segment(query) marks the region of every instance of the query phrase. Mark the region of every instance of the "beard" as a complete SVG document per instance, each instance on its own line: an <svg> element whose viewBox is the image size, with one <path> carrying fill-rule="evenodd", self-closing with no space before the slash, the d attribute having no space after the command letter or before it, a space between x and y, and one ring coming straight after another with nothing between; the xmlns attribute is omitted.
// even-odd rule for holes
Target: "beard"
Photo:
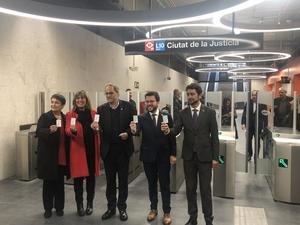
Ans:
<svg viewBox="0 0 300 225"><path fill-rule="evenodd" d="M148 112L155 112L156 111L158 107L150 106L146 108Z"/></svg>
<svg viewBox="0 0 300 225"><path fill-rule="evenodd" d="M189 99L188 100L189 105L193 105L199 102L199 100Z"/></svg>

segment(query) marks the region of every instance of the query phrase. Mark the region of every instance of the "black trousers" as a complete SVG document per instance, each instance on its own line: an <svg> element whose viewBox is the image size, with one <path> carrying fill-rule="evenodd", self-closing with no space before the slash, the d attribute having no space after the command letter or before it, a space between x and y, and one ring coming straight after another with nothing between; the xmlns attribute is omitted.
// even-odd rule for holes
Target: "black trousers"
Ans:
<svg viewBox="0 0 300 225"><path fill-rule="evenodd" d="M186 185L186 193L188 204L188 213L193 220L197 220L198 213L197 200L197 190L198 176L199 178L199 182L201 198L202 207L202 211L204 215L207 224L212 223L213 216L212 201L211 184L212 174L212 162L200 162L197 157L195 152L192 160L184 160L184 170Z"/></svg>
<svg viewBox="0 0 300 225"><path fill-rule="evenodd" d="M74 178L74 185L75 199L77 204L82 204L83 202L83 182L85 178L86 180L86 186L87 198L87 202L93 202L94 197L95 193L95 176L93 173L93 175L86 177L84 177Z"/></svg>
<svg viewBox="0 0 300 225"><path fill-rule="evenodd" d="M163 162L145 163L144 161L143 166L144 164L144 169L148 182L149 195L150 203L150 208L153 209L157 210L158 198L157 182L159 181L162 199L162 204L164 213L170 213L171 209L170 204L170 163L168 162Z"/></svg>
<svg viewBox="0 0 300 225"><path fill-rule="evenodd" d="M254 143L256 146L255 132L255 128L250 128L249 131L248 146L248 156L252 157L253 155L253 149L256 149L254 148L253 148L252 144L253 136L255 140ZM260 136L258 139L258 154L260 151Z"/></svg>
<svg viewBox="0 0 300 225"><path fill-rule="evenodd" d="M63 210L64 208L65 197L64 186L64 169L63 167L59 167L58 172L58 176L56 180L50 180L44 179L43 182L43 201L44 209L48 211L51 211L53 207L58 211Z"/></svg>
<svg viewBox="0 0 300 225"><path fill-rule="evenodd" d="M115 209L117 206L119 210L124 210L128 207L126 203L128 195L128 180L129 160L128 156L122 147L122 145L116 145L111 147L108 154L104 160L104 164L107 184L106 189L106 196L108 203L107 205L108 209ZM117 187L116 182L116 177L118 174L118 199L117 201L116 192Z"/></svg>

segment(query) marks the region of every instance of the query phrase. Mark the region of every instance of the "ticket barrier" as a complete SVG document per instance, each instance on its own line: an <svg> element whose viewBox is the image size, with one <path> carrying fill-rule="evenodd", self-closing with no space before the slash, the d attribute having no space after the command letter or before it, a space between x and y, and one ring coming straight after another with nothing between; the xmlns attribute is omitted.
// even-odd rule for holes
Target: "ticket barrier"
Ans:
<svg viewBox="0 0 300 225"><path fill-rule="evenodd" d="M272 170L273 174L272 179L272 191L274 200L289 203L300 204L300 178L299 174L300 168L300 134L297 135L273 133L273 157Z"/></svg>
<svg viewBox="0 0 300 225"><path fill-rule="evenodd" d="M219 131L219 140L220 144L219 153L219 164L213 171L213 196L228 198L235 198L235 188L236 166L235 168L236 147L235 132Z"/></svg>
<svg viewBox="0 0 300 225"><path fill-rule="evenodd" d="M19 131L16 134L16 156L17 154L16 163L16 175L17 179L25 181L29 181L34 179L37 178L37 140L36 136L35 129L30 128L25 130Z"/></svg>

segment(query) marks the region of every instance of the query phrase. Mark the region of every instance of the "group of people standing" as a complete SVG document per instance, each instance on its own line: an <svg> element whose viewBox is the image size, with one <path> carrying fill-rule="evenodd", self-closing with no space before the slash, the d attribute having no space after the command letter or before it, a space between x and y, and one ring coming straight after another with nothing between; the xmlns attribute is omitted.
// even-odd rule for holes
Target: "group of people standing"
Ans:
<svg viewBox="0 0 300 225"><path fill-rule="evenodd" d="M38 177L43 180L43 192L44 218L52 217L52 208L56 210L57 216L64 216L64 177L73 178L77 213L80 216L93 214L93 201L95 196L96 176L100 176L100 154L104 163L106 182L107 211L102 215L102 220L110 219L115 214L118 207L120 220L125 222L128 218L126 201L128 196L128 177L129 161L134 149L132 136L142 134L142 140L140 150L140 159L143 163L148 185L150 205L150 210L147 216L148 222L156 219L158 212L157 208L158 198L157 182L159 181L162 198L162 205L164 214L162 220L163 224L168 225L172 223L171 215L170 174L171 165L176 163L176 136L183 129L184 137L182 156L184 163L189 219L185 225L196 225L198 213L197 206L197 180L199 180L203 214L207 225L212 225L213 219L211 187L212 168L218 164L219 141L215 112L200 103L202 91L198 84L191 84L186 87L189 106L177 115L177 121L174 126L171 115L159 110L160 95L154 91L147 92L145 96L146 112L138 116L135 108L130 102L119 100L119 88L111 83L105 86L106 103L98 107L97 111L93 110L86 92L80 91L74 95L73 104L73 109L65 115L61 112L67 100L60 94L51 95L51 110L40 116L36 132L38 139ZM86 180L87 203L84 208L83 193L83 180ZM118 189L116 179L118 177Z"/></svg>
<svg viewBox="0 0 300 225"><path fill-rule="evenodd" d="M254 143L258 148L258 155L260 151L260 140L263 136L266 129L268 125L268 116L270 109L266 104L258 103L257 100L258 91L254 89L251 93L251 97L249 103L244 105L241 121L241 126L242 130L247 130L246 138L248 151L247 154L247 160L251 161L253 154L255 155L254 149L252 146L254 137ZM291 102L295 99L292 97L287 95L287 91L280 87L279 92L279 96L274 99L274 126L278 128L279 127L292 127L292 106ZM230 98L223 98L222 111L222 126L230 126L231 122L232 114L233 116L233 123L235 128L236 138L238 138L237 127L235 119L237 118L237 114L235 109L233 106L233 114L232 111L232 107ZM258 131L258 141L255 137ZM250 111L247 113L248 109Z"/></svg>

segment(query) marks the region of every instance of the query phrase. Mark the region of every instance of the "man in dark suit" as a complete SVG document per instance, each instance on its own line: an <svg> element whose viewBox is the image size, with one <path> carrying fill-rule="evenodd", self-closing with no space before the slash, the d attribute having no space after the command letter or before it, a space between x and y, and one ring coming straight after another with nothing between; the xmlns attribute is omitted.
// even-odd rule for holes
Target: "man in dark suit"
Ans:
<svg viewBox="0 0 300 225"><path fill-rule="evenodd" d="M280 88L279 93L280 96L274 99L274 126L279 127L292 127L292 106L291 102L292 102L294 98L290 96L287 96L287 91L282 88Z"/></svg>
<svg viewBox="0 0 300 225"><path fill-rule="evenodd" d="M127 207L126 202L128 194L128 179L129 159L133 152L133 142L130 127L130 122L132 121L133 115L136 115L136 111L130 103L125 101L119 100L119 88L112 84L107 84L105 87L105 94L108 102L98 107L97 112L100 116L99 125L102 137L101 140L101 156L104 162L105 171L107 184L106 189L106 195L108 203L108 210L103 214L102 219L105 220L111 218L116 212L116 207L118 207L120 215L120 219L124 221L128 219L128 216L126 210ZM118 185L119 195L117 201L116 194L116 175L118 175Z"/></svg>
<svg viewBox="0 0 300 225"><path fill-rule="evenodd" d="M188 213L190 217L188 221L185 225L197 225L197 218L198 214L197 203L197 176L199 176L200 190L202 206L202 210L205 219L206 225L212 225L213 220L212 199L211 188L212 168L218 165L219 147L218 130L215 111L201 104L200 102L202 91L201 87L197 83L192 83L186 87L186 90L189 106L184 109L180 112L178 120L171 132L167 124L162 124L162 129L166 135L172 133L175 135L179 134L184 127L184 135L182 157L184 161L184 171L186 183L186 192L188 204Z"/></svg>
<svg viewBox="0 0 300 225"><path fill-rule="evenodd" d="M248 144L247 142L248 148L248 161L250 161L253 154L252 141L253 137L255 137L256 129L256 122L257 102L257 91L255 90L251 92L251 98L249 106L249 117L248 138ZM258 104L258 131L259 139L260 135L265 127L267 126L267 115L265 115L267 111L267 106L263 104ZM241 123L243 131L244 130L246 129L246 119L247 109L247 105L246 103L243 111ZM260 139L258 141L258 152L259 154L260 144Z"/></svg>
<svg viewBox="0 0 300 225"><path fill-rule="evenodd" d="M145 101L147 112L139 116L137 125L133 120L131 123L131 131L134 135L142 131L142 139L140 153L140 159L143 163L145 172L148 182L149 196L151 204L150 205L150 211L147 217L147 221L152 221L156 218L158 213L157 209L158 199L157 181L159 180L162 199L162 203L164 213L163 220L163 225L168 225L172 222L170 214L171 209L170 204L170 164L174 164L176 161L176 137L170 135L166 136L161 130L161 125L163 121L163 117L167 118L169 126L173 128L173 122L171 116L168 114L160 112L158 108L160 98L157 92L152 91L145 94Z"/></svg>

